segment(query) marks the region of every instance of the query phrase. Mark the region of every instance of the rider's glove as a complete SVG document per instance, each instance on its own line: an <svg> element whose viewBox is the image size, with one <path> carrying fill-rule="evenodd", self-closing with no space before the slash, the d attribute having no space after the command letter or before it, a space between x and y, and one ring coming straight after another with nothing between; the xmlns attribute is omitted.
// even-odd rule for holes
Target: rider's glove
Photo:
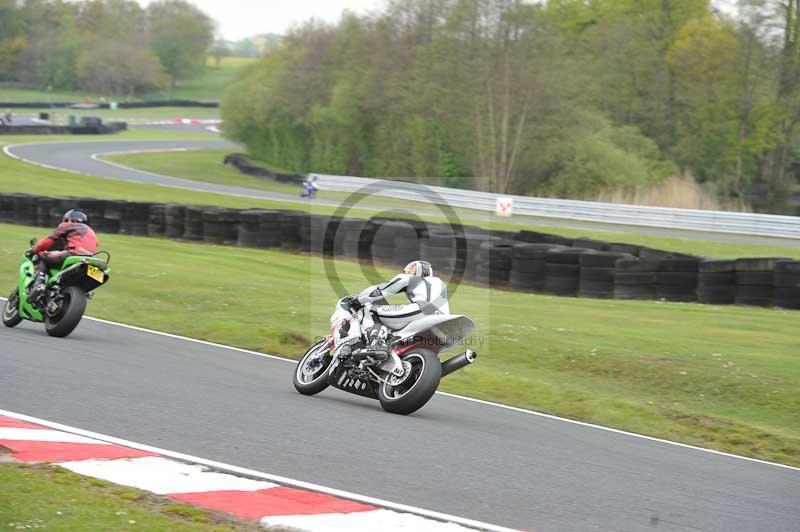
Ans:
<svg viewBox="0 0 800 532"><path fill-rule="evenodd" d="M344 308L349 311L356 311L362 307L356 296L350 295L342 299L341 303Z"/></svg>

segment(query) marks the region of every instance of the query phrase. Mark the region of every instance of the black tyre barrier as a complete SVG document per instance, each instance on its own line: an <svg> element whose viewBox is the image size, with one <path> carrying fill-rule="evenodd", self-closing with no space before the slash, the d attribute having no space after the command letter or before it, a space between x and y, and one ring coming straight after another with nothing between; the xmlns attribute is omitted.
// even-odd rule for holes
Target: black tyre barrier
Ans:
<svg viewBox="0 0 800 532"><path fill-rule="evenodd" d="M166 213L167 205L163 204L153 204L150 208L147 230L148 236L164 236L166 229Z"/></svg>
<svg viewBox="0 0 800 532"><path fill-rule="evenodd" d="M617 262L617 261L625 259L629 260L635 258L627 253L612 252L606 251L602 252L590 253L584 253L579 258L579 262L582 268L614 268Z"/></svg>
<svg viewBox="0 0 800 532"><path fill-rule="evenodd" d="M240 153L233 153L225 156L222 164L234 166L240 173L256 177L273 180L279 182L299 185L307 178L299 174L289 174L277 172L255 165L247 159L245 155Z"/></svg>
<svg viewBox="0 0 800 532"><path fill-rule="evenodd" d="M36 205L36 225L42 227L56 226L61 222L64 211L60 211L61 202L57 199L53 198L39 198Z"/></svg>
<svg viewBox="0 0 800 532"><path fill-rule="evenodd" d="M166 206L165 211L165 231L164 235L169 238L182 238L185 231L186 207L187 206L171 204Z"/></svg>
<svg viewBox="0 0 800 532"><path fill-rule="evenodd" d="M544 293L563 296L576 296L579 288L579 274L580 268L579 264L554 263L548 262L545 263L545 280L543 289Z"/></svg>
<svg viewBox="0 0 800 532"><path fill-rule="evenodd" d="M709 304L732 304L735 302L736 290L736 285L735 260L703 260L698 265L698 285L697 289L698 301Z"/></svg>
<svg viewBox="0 0 800 532"><path fill-rule="evenodd" d="M629 254L614 252L585 253L580 257L579 296L586 297L609 299L614 297L616 270L616 263L620 260L629 260L634 258Z"/></svg>
<svg viewBox="0 0 800 532"><path fill-rule="evenodd" d="M196 241L203 240L203 213L206 207L200 206L188 206L185 210L184 230L183 239Z"/></svg>
<svg viewBox="0 0 800 532"><path fill-rule="evenodd" d="M369 259L385 265L404 265L413 259L429 257L439 275L449 277L453 271L464 271L465 277L490 286L509 286L518 290L585 297L627 299L661 299L671 301L696 301L712 304L740 304L800 309L800 261L773 257L746 258L734 260L705 260L700 257L624 244L599 242L591 239L564 239L533 232L493 232L470 226L461 226L466 244L457 246L452 228L413 220L384 219L358 220L308 214L301 211L251 209L242 211L228 208L85 198L55 198L16 193L0 195L0 221L50 228L58 224L64 212L76 207L86 210L97 233L161 236L251 247L281 247L320 253L324 251L352 258ZM551 242L590 245L593 249L563 246ZM456 257L456 248L466 251L463 257Z"/></svg>
<svg viewBox="0 0 800 532"><path fill-rule="evenodd" d="M740 258L736 260L736 289L735 304L768 307L773 306L775 298L774 277L774 269L778 262L790 259L769 257L759 257L755 258Z"/></svg>
<svg viewBox="0 0 800 532"><path fill-rule="evenodd" d="M597 240L589 238L577 238L572 242L571 246L575 248L592 249L598 251L604 251L608 249L609 245L607 242Z"/></svg>
<svg viewBox="0 0 800 532"><path fill-rule="evenodd" d="M558 235L523 230L517 233L515 240L522 242L532 243L553 244L567 246L571 246L574 239L572 239Z"/></svg>
<svg viewBox="0 0 800 532"><path fill-rule="evenodd" d="M614 267L581 267L580 271L578 296L583 297L610 299L614 297L615 280L616 270Z"/></svg>
<svg viewBox="0 0 800 532"><path fill-rule="evenodd" d="M609 243L607 251L628 254L634 257L638 257L643 246L621 243Z"/></svg>
<svg viewBox="0 0 800 532"><path fill-rule="evenodd" d="M288 211L282 213L280 220L282 241L281 242L281 247L287 249L302 249L304 240L303 235L307 229L308 223L308 214L303 212Z"/></svg>
<svg viewBox="0 0 800 532"><path fill-rule="evenodd" d="M204 210L202 214L203 238L205 242L216 244L226 244L230 245L235 244L238 240L238 228L240 221L239 210L212 207Z"/></svg>
<svg viewBox="0 0 800 532"><path fill-rule="evenodd" d="M800 309L800 261L786 260L782 260L775 263L774 276L774 301L776 306L787 309Z"/></svg>
<svg viewBox="0 0 800 532"><path fill-rule="evenodd" d="M755 258L742 258L736 259L736 272L756 272L773 271L777 262L780 261L792 260L784 257L759 257Z"/></svg>
<svg viewBox="0 0 800 532"><path fill-rule="evenodd" d="M147 236L148 232L148 227L151 203L137 202L128 202L123 204L122 203L119 231L122 234L126 234L134 236Z"/></svg>
<svg viewBox="0 0 800 532"><path fill-rule="evenodd" d="M614 295L615 299L628 300L651 300L656 298L655 277L660 265L658 261L651 260L629 259L622 259L617 261L615 268L615 280Z"/></svg>

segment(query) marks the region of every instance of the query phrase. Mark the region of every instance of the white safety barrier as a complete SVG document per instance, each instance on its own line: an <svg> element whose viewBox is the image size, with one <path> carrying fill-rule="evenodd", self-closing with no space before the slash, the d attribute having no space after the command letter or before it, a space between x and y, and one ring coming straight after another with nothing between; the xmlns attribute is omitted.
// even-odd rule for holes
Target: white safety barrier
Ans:
<svg viewBox="0 0 800 532"><path fill-rule="evenodd" d="M311 174L317 176L320 189L348 192L358 191L370 195L377 195L401 199L423 200L428 202L491 212L496 212L498 196L512 198L514 215L554 218L648 227L658 227L711 232L730 233L795 239L800 238L800 217L792 216L655 207L533 197L501 195L492 193L417 184L399 181L343 176Z"/></svg>

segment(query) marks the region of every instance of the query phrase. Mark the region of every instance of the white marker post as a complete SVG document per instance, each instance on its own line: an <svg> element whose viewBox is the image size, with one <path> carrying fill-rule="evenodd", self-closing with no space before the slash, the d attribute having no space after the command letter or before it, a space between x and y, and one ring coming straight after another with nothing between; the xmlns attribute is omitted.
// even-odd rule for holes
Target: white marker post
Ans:
<svg viewBox="0 0 800 532"><path fill-rule="evenodd" d="M498 197L496 200L496 215L504 217L511 217L513 213L513 197Z"/></svg>

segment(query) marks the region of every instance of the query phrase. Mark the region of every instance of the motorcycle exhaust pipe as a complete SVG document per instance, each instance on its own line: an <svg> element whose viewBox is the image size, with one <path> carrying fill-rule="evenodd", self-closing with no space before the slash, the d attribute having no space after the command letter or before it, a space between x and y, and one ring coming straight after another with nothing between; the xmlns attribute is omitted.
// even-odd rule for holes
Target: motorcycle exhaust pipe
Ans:
<svg viewBox="0 0 800 532"><path fill-rule="evenodd" d="M455 356L443 362L442 363L442 378L462 368L475 362L478 353L468 349L465 352Z"/></svg>

